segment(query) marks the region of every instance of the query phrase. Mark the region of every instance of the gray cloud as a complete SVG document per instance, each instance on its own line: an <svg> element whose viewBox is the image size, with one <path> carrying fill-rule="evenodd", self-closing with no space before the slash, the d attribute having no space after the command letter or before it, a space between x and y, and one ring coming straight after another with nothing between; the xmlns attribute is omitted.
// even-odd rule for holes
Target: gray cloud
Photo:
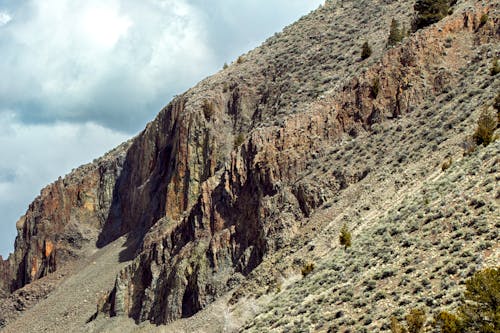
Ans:
<svg viewBox="0 0 500 333"><path fill-rule="evenodd" d="M124 0L42 0L10 1L0 0L0 74L0 186L0 254L4 255L12 249L16 221L43 186L82 163L90 161L143 128L174 95L181 93L204 77L215 72L228 62L259 44L272 34L318 6L323 0L144 0L140 1Z"/></svg>

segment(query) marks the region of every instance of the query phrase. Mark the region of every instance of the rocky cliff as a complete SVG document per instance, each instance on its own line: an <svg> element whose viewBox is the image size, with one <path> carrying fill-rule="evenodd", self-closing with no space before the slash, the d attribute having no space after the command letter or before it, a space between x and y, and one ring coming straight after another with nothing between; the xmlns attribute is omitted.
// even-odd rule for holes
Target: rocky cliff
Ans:
<svg viewBox="0 0 500 333"><path fill-rule="evenodd" d="M360 220L369 205L360 209L363 199L383 209L384 196L374 194L373 187L379 187L395 197L431 176L422 163L427 159L441 159L456 152L460 124L470 123L471 109L452 121L446 117L456 116L450 109L467 103L466 99L471 97L471 107L477 109L487 104L498 84L485 68L498 54L499 29L498 4L492 1L460 1L452 14L437 24L412 34L394 47L387 47L386 38L392 17L408 25L413 15L413 1L328 1L324 6L290 26L225 69L177 97L133 140L93 163L83 167L44 189L19 222L15 253L0 266L0 287L10 292L54 271L71 258L86 255L82 250L91 241L104 248L121 236L127 236L127 247L120 256L121 261L132 260L117 276L114 284L98 304L94 320L105 315L130 317L137 323L146 321L162 324L193 316L221 297L230 294L229 306L244 304L243 298L259 296L268 284L273 288L296 273L306 258L328 257L333 229L337 230L342 216ZM413 132L436 127L426 123L425 118L449 124L449 128L428 144L418 141ZM256 331L274 325L268 311L245 327ZM365 61L359 58L360 47L365 38L371 41L373 55ZM402 142L391 142L393 150L386 146L387 135L381 129L392 126ZM474 75L482 82L482 90L469 97L468 93L477 84ZM359 223L359 234L376 218L367 213L367 225ZM376 144L375 151L367 155L364 145ZM456 105L455 97L460 88L465 97ZM416 163L408 156L406 147L418 156ZM369 322L370 328L383 330L383 324ZM416 169L411 177L405 169Z"/></svg>
<svg viewBox="0 0 500 333"><path fill-rule="evenodd" d="M66 176L45 187L16 224L18 235L16 239L14 253L10 255L8 259L1 262L0 269L1 276L0 283L0 289L10 293L57 270L58 266L62 265L80 256L83 248L94 242L99 232L106 221L113 197L113 193L116 181L121 171L128 144L127 142L93 163L78 168Z"/></svg>

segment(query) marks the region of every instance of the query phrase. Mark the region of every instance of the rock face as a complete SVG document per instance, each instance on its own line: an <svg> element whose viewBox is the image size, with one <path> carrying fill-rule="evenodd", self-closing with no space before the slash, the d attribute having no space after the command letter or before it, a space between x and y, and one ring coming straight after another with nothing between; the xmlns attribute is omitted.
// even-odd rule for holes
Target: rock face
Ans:
<svg viewBox="0 0 500 333"><path fill-rule="evenodd" d="M367 177L373 171L366 167L353 171L334 170L332 178L312 180L303 176L312 161L328 154L326 148L374 131L379 123L403 117L459 81L459 68L466 66L471 51L445 46L443 42L448 34L461 34L472 41L467 45L476 47L499 39L498 18L493 16L485 23L480 19L492 7L479 5L448 17L437 26L417 32L402 44L387 51L378 42L373 56L363 64L355 57L332 57L330 53L340 41L336 41L334 17L362 16L366 8L353 1L349 12L333 3L329 3L244 57L236 63L173 100L130 144L126 144L95 163L83 167L44 189L17 224L19 233L14 254L8 260L0 262L0 289L12 291L55 270L78 252L85 242L96 241L98 246L105 246L119 237L127 234L129 247L126 253L135 260L117 276L114 287L98 306L100 312L161 324L193 315L228 291L232 290L269 256L293 242L300 223L343 190ZM380 28L359 33L386 34L388 20L398 12L396 5L410 8L413 2L403 1L374 17ZM347 80L316 80L313 88L301 83L304 69L333 75L339 71ZM321 31L318 21L328 30ZM381 6L378 2L366 6Z"/></svg>
<svg viewBox="0 0 500 333"><path fill-rule="evenodd" d="M15 244L15 250L7 260L0 261L0 289L8 293L12 292L56 270L58 266L78 257L82 248L87 244L95 241L98 233L106 221L112 201L115 183L120 173L128 144L126 143L91 164L85 165L75 170L64 178L59 179L42 190L40 194L30 206L25 215L20 218L16 225L18 232Z"/></svg>

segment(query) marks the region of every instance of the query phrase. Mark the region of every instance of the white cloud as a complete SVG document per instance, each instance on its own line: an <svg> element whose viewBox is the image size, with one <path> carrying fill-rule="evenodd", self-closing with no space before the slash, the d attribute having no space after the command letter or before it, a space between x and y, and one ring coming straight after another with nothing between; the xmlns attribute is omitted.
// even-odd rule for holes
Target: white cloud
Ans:
<svg viewBox="0 0 500 333"><path fill-rule="evenodd" d="M146 0L140 2L112 0L104 2L97 0L77 0L69 2L64 0L31 1L26 3L13 22L0 31L0 45L2 49L0 68L3 78L0 83L0 107L14 109L24 121L53 121L57 119L71 121L92 121L114 128L135 132L145 125L172 96L187 88L203 75L207 74L215 68L214 54L206 42L207 38L197 9L181 0L172 1Z"/></svg>
<svg viewBox="0 0 500 333"><path fill-rule="evenodd" d="M0 11L0 27L4 25L5 25L10 22L12 18L8 13Z"/></svg>
<svg viewBox="0 0 500 333"><path fill-rule="evenodd" d="M96 43L100 46L106 48L113 48L121 37L125 35L132 23L128 16L121 16L116 8L100 5L100 6L86 9L81 18L81 29L89 40Z"/></svg>
<svg viewBox="0 0 500 333"><path fill-rule="evenodd" d="M42 188L79 165L90 162L96 157L101 155L127 139L127 134L116 132L93 123L76 124L60 123L49 125L26 125L18 122L14 114L10 112L2 112L0 116L0 169L0 208L2 214L0 221L0 254L6 256L8 252L12 250L15 233L15 222L26 210L29 204L39 193Z"/></svg>

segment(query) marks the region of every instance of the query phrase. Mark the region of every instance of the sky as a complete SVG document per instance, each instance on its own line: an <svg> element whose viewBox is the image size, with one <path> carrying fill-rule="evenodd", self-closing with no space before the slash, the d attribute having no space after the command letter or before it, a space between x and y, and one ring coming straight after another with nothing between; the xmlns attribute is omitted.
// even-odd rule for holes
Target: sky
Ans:
<svg viewBox="0 0 500 333"><path fill-rule="evenodd" d="M230 63L240 55L259 45L268 37L320 5L324 0L42 0L0 0L0 254L5 258L13 249L16 222L43 187L80 165L89 162L137 133L176 95L181 93L205 77L218 71L224 63Z"/></svg>

